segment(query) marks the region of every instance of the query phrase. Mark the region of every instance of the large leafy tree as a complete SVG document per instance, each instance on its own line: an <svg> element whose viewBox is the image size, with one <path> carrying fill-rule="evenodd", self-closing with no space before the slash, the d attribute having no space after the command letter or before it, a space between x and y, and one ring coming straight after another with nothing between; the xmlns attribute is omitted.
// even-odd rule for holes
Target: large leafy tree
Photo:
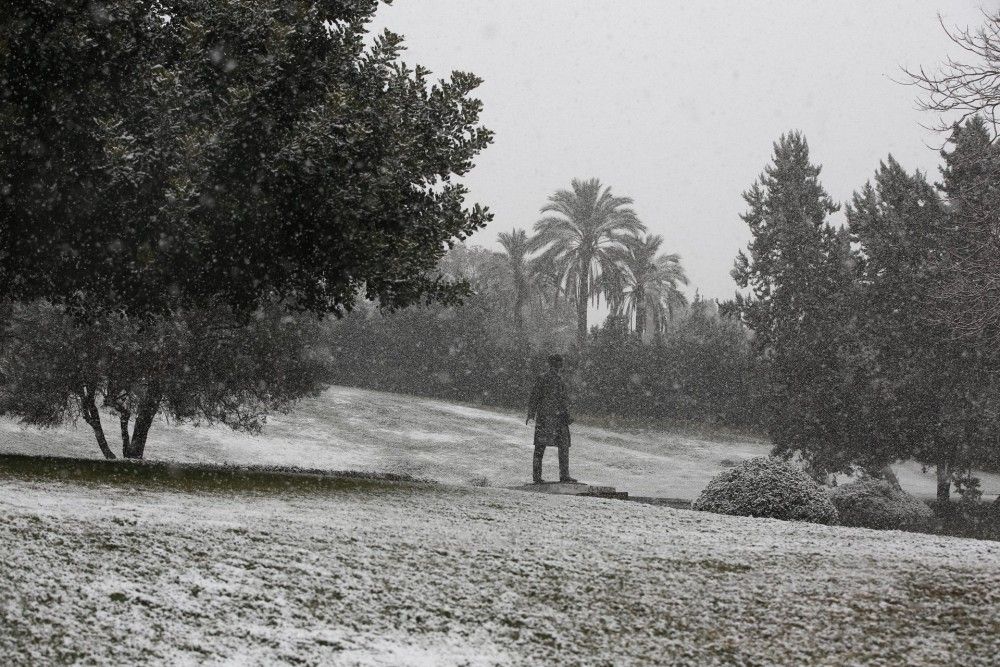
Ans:
<svg viewBox="0 0 1000 667"><path fill-rule="evenodd" d="M574 294L577 313L577 343L582 346L585 342L587 334L587 307L592 297L600 297L602 286L621 284L630 245L646 230L631 207L632 198L616 196L597 179L583 180L573 179L570 190L558 190L540 210L544 215L535 225L535 235L532 239L532 249L541 251L538 259L566 267L567 284Z"/></svg>
<svg viewBox="0 0 1000 667"><path fill-rule="evenodd" d="M621 277L623 282L612 299L614 312L625 316L626 320L634 323L635 331L641 341L644 333L647 317L651 318L654 330L660 333L668 321L673 319L675 309L688 302L678 286L689 284L677 253L659 254L663 239L658 235L649 235L632 243L626 262L626 270Z"/></svg>
<svg viewBox="0 0 1000 667"><path fill-rule="evenodd" d="M433 271L446 243L466 236L488 220L485 210L464 208L465 189L452 179L467 172L492 135L477 123L482 104L469 95L481 80L463 72L432 84L427 69L406 67L400 60L401 38L386 31L366 46L366 27L378 6L376 0L259 1L223 0L123 0L52 2L10 0L0 13L0 295L25 302L40 298L91 313L114 310L141 316L220 302L248 314L276 296L282 303L320 313L350 310L359 292L391 309L428 297L454 298L462 288L437 278Z"/></svg>
<svg viewBox="0 0 1000 667"><path fill-rule="evenodd" d="M828 216L839 209L819 182L820 167L810 163L807 141L800 133L794 132L782 136L774 147L773 161L744 196L749 208L742 218L749 226L753 236L746 253L740 251L732 275L745 293L736 298L746 323L754 332L753 349L767 376L767 423L778 455L801 454L817 473L847 469L851 462L840 445L844 437L842 426L851 423L850 407L844 400L843 326L851 286L849 246L846 234L829 224Z"/></svg>

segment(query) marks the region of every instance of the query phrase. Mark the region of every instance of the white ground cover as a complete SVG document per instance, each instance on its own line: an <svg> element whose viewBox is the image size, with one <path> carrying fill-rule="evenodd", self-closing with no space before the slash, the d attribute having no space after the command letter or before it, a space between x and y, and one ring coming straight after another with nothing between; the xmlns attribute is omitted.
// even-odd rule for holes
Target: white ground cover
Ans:
<svg viewBox="0 0 1000 667"><path fill-rule="evenodd" d="M551 496L498 489L364 482L313 492L180 492L153 486L131 487L10 477L0 468L0 654L5 665L80 664L332 664L336 665L651 664L994 665L1000 644L1000 543L713 515L619 501Z"/></svg>
<svg viewBox="0 0 1000 667"><path fill-rule="evenodd" d="M260 436L241 435L223 427L170 426L159 420L151 431L146 457L155 460L288 465L335 470L364 470L402 473L461 485L482 477L494 486L514 486L530 480L532 426L525 426L523 415L480 409L441 401L334 386L319 397L302 402L292 414L274 416ZM615 486L636 496L672 497L693 500L716 473L745 459L766 454L770 447L764 442L734 437L704 437L647 429L612 429L573 424L572 475L584 481ZM47 431L23 428L8 420L0 420L0 452L100 458L100 454L87 424ZM934 495L933 469L924 475L915 463L897 467L904 489L927 498ZM1000 492L1000 475L982 475L987 499ZM545 457L546 474L551 480L557 476L554 452ZM106 432L116 433L116 422L105 419Z"/></svg>

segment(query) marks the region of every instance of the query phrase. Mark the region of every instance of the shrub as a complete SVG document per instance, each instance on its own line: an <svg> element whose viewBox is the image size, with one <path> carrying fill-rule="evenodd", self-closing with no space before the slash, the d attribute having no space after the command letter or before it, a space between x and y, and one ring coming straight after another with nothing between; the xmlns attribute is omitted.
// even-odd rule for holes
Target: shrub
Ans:
<svg viewBox="0 0 1000 667"><path fill-rule="evenodd" d="M934 516L930 526L930 531L939 534L979 539L1000 540L1000 497L991 502L961 501L932 502L931 507Z"/></svg>
<svg viewBox="0 0 1000 667"><path fill-rule="evenodd" d="M895 488L885 480L871 479L862 479L830 490L829 495L839 515L839 521L842 525L867 528L908 530L921 529L927 526L933 514L929 506L913 496Z"/></svg>
<svg viewBox="0 0 1000 667"><path fill-rule="evenodd" d="M741 516L764 517L827 524L835 523L837 519L836 509L823 489L801 469L780 459L768 457L761 457L748 460L729 470L723 472L712 479L691 507L696 510Z"/></svg>

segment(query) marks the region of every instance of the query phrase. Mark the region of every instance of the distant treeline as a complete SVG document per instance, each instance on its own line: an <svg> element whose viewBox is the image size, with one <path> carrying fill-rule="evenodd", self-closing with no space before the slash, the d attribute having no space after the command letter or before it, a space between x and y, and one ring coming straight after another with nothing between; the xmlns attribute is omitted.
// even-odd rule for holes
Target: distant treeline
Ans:
<svg viewBox="0 0 1000 667"><path fill-rule="evenodd" d="M335 361L334 381L341 384L516 409L524 408L532 379L544 370L546 356L554 351L564 352L575 413L633 420L711 424L737 428L756 428L759 397L758 375L749 354L748 330L735 319L718 316L714 303L699 301L681 309L665 329L643 342L622 317L610 317L601 328L594 327L582 349L575 345L575 312L568 307L545 319L528 310L519 320L512 315L515 294L502 255L459 245L442 264L447 274L457 268L472 281L475 292L459 307L432 305L383 315L371 306L332 324L329 335Z"/></svg>

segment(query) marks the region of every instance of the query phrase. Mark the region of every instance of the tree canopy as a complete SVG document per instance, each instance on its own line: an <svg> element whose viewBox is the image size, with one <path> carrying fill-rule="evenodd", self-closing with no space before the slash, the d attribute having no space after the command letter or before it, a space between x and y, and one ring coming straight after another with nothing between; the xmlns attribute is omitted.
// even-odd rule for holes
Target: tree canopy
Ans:
<svg viewBox="0 0 1000 667"><path fill-rule="evenodd" d="M258 432L270 412L284 410L301 397L318 392L328 380L330 356L321 343L321 324L313 317L289 314L276 303L246 319L222 304L209 308L175 313L172 317L141 320L119 313L107 313L84 323L61 307L39 302L8 307L0 334L0 414L12 416L29 425L49 427L81 418L92 428L104 457L114 458L102 420L102 410L117 419L123 457L143 458L148 434L157 415L164 415L175 422L221 423L242 431Z"/></svg>
<svg viewBox="0 0 1000 667"><path fill-rule="evenodd" d="M481 102L469 96L481 80L461 71L433 84L424 67L409 68L400 61L401 37L388 32L366 40L366 27L378 6L376 0L325 0L310 2L215 0L124 0L57 2L11 0L0 11L0 294L25 303L40 298L84 311L117 310L139 316L220 302L248 314L272 299L320 314L351 309L359 292L391 309L426 298L453 299L462 288L433 273L446 244L465 237L489 219L485 209L464 207L465 188L452 180L472 168L474 158L491 140L491 133L478 124Z"/></svg>
<svg viewBox="0 0 1000 667"><path fill-rule="evenodd" d="M768 377L767 423L779 455L801 454L816 471L833 471L847 468L853 462L841 446L838 426L849 424L850 416L841 388L843 365L839 341L850 282L847 236L829 223L828 216L840 208L831 200L819 181L820 167L811 163L807 141L799 132L783 135L774 147L773 161L744 196L749 208L742 217L753 234L747 253L740 251L732 274L738 285L750 293L736 297L746 322L754 332L754 350Z"/></svg>
<svg viewBox="0 0 1000 667"><path fill-rule="evenodd" d="M620 274L624 271L630 245L646 229L631 207L632 198L612 195L610 187L603 186L597 178L584 181L573 178L570 190L558 190L540 210L546 215L535 223L536 233L531 242L531 250L541 251L538 259L542 262L550 260L566 268L565 274L568 286L575 293L577 310L578 344L583 346L587 333L587 306L590 299L603 293L602 286L622 284Z"/></svg>

